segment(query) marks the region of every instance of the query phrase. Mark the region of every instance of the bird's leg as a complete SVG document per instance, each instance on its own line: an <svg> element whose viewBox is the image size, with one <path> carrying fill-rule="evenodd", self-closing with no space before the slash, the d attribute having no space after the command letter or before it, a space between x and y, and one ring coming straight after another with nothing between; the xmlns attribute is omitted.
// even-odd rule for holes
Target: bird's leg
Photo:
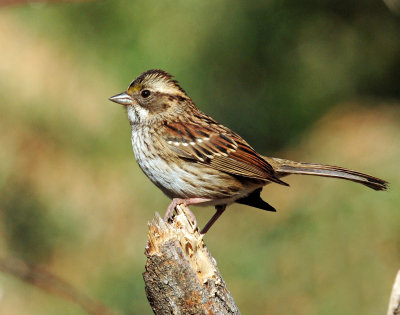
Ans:
<svg viewBox="0 0 400 315"><path fill-rule="evenodd" d="M187 206L206 202L211 201L211 199L201 198L190 198L186 199L174 198L168 207L164 217L164 221L169 222L167 221L171 218L175 208L178 205L183 205ZM194 222L194 226L197 226L197 221L195 216L191 210L187 207L187 209L192 221Z"/></svg>
<svg viewBox="0 0 400 315"><path fill-rule="evenodd" d="M222 214L225 210L226 209L226 205L217 205L216 207L215 205L216 212L213 216L204 227L201 231L200 233L203 234L207 233L207 232L216 221Z"/></svg>

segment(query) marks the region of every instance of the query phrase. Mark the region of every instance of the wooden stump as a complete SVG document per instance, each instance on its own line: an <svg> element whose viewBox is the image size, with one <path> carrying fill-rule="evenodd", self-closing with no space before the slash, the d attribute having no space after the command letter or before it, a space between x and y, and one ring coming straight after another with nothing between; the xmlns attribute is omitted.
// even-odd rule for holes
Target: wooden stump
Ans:
<svg viewBox="0 0 400 315"><path fill-rule="evenodd" d="M210 254L203 241L202 236L192 224L184 206L176 206L177 214L171 224L166 222L156 213L155 217L149 225L148 242L145 251L147 257L146 270L143 275L147 297L155 314L240 314L238 309L224 282L216 265L216 261Z"/></svg>

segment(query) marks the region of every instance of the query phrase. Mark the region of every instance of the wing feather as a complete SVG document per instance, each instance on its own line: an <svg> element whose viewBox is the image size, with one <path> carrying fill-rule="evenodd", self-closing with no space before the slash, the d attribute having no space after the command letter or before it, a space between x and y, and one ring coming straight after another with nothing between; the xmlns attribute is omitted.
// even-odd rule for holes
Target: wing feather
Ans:
<svg viewBox="0 0 400 315"><path fill-rule="evenodd" d="M211 125L206 126L179 122L175 122L166 124L165 139L171 148L183 158L190 159L207 166L230 174L267 181L272 181L280 184L287 185L286 183L277 178L276 173L272 166L265 160L239 136L228 129L220 125L213 126Z"/></svg>

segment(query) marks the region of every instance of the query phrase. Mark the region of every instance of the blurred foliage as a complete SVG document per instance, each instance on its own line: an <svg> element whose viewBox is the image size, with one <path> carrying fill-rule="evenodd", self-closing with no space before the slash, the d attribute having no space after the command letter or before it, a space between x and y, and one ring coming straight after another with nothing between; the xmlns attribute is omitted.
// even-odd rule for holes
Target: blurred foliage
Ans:
<svg viewBox="0 0 400 315"><path fill-rule="evenodd" d="M343 165L387 179L393 186L389 192L377 193L354 184L318 178L289 177L291 188L269 186L262 196L278 209L277 215L233 205L206 237L206 242L243 314L377 314L385 311L391 285L400 260L400 197L398 193L400 181L400 76L400 19L389 11L381 1L214 1L106 1L77 3L44 3L2 8L0 16L0 253L4 256L16 256L41 265L123 314L142 314L151 312L145 297L142 278L147 222L155 211L164 212L169 201L145 177L135 164L130 147L129 125L124 112L106 99L123 90L136 75L151 68L160 68L172 73L201 109L241 134L262 153L307 161ZM2 273L0 277L0 314L83 314L77 307L29 287ZM212 215L211 209L194 209L201 226Z"/></svg>
<svg viewBox="0 0 400 315"><path fill-rule="evenodd" d="M299 2L294 0L280 1L203 1L199 3L191 1L116 1L106 0L78 4L74 3L25 9L23 16L24 22L34 26L38 26L68 50L75 50L84 63L94 61L107 73L117 77L123 90L136 75L150 68L161 68L174 74L202 109L234 129L259 148L277 149L292 141L316 118L326 112L330 105L362 94L375 97L399 97L400 45L400 19L389 12L383 2L375 0L359 1L342 1L332 0Z"/></svg>
<svg viewBox="0 0 400 315"><path fill-rule="evenodd" d="M24 184L10 182L5 184L0 194L0 204L1 216L4 229L4 235L9 245L10 250L15 256L19 256L25 260L34 263L41 263L49 259L55 246L66 246L70 241L74 240L79 233L74 227L78 226L75 221L73 225L63 216L62 220L52 217L47 208L47 204L39 200L32 190Z"/></svg>

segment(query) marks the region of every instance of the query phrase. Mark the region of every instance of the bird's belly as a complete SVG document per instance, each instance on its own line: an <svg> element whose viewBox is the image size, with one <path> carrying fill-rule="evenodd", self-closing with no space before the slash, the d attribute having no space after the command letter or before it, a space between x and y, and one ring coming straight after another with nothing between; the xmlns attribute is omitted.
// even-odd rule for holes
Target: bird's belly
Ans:
<svg viewBox="0 0 400 315"><path fill-rule="evenodd" d="M195 189L194 185L190 184L190 178L195 176L172 161L170 161L161 147L157 149L150 147L150 145L144 141L145 138L140 133L132 132L132 145L136 160L142 170L148 178L170 198L188 198L195 193Z"/></svg>
<svg viewBox="0 0 400 315"><path fill-rule="evenodd" d="M138 161L140 167L150 180L166 194L169 198L189 198L196 194L196 186L193 182L194 180L194 176L175 164L167 163L163 158L157 157Z"/></svg>
<svg viewBox="0 0 400 315"><path fill-rule="evenodd" d="M132 137L133 150L137 161L140 167L147 177L170 198L204 198L212 200L203 205L230 204L236 200L247 195L258 187L263 186L261 183L253 183L241 180L231 175L194 162L185 161L180 159L176 160L163 156L161 151L157 155L149 153L149 150L142 149L143 140Z"/></svg>

